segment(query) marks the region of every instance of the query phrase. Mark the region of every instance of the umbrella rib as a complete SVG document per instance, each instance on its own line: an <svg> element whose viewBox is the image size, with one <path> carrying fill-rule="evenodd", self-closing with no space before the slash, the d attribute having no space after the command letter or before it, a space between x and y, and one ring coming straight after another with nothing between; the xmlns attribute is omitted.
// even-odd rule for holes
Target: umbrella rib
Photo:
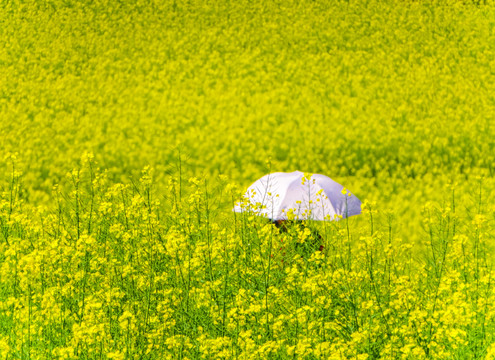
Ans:
<svg viewBox="0 0 495 360"><path fill-rule="evenodd" d="M258 215L260 215L264 213L270 217L270 214L268 214L268 209L269 209L266 199L267 201L267 196L270 191L272 184L272 179L276 184L276 178L272 178L272 174L268 174L266 180L267 178L266 184L261 185L255 188L255 191L258 192L263 195L261 199L261 206L257 211ZM272 205L271 203L272 213L272 218L273 216L273 198L272 201ZM263 208L264 205L266 208L266 212Z"/></svg>
<svg viewBox="0 0 495 360"><path fill-rule="evenodd" d="M318 185L322 191L322 194L319 196L324 195L327 201L323 201L326 200L322 198L320 201L322 202L322 218L325 219L325 216L330 214L331 211L334 215L337 214L336 210L332 202L326 193L323 187L319 185ZM325 214L325 208L324 204L327 203L328 203L330 208L329 207L330 212L327 213L329 214Z"/></svg>
<svg viewBox="0 0 495 360"><path fill-rule="evenodd" d="M294 179L296 180L291 181L288 186L285 187L283 197L281 193L280 199L281 199L280 203L280 207L284 205L286 199L289 191L290 186L296 181L300 180L298 179ZM281 210L283 210L284 209L279 209L278 212L277 217L281 215Z"/></svg>

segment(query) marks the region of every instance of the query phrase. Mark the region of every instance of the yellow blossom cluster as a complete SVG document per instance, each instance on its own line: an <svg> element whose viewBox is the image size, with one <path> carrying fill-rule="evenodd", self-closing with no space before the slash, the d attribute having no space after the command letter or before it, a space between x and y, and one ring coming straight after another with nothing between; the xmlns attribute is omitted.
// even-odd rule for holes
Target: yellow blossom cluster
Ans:
<svg viewBox="0 0 495 360"><path fill-rule="evenodd" d="M74 188L67 193L54 193L61 198L50 208L21 206L6 192L0 197L2 228L0 243L0 350L8 359L22 353L37 359L178 359L264 359L268 358L335 359L407 359L492 358L495 339L495 296L493 262L493 213L452 212L451 207L437 208L432 204L425 205L424 249L420 251L409 242L397 236L388 211L378 210L372 202L364 202L362 217L322 223L307 221L304 226L290 225L283 232L264 218L247 213L222 213L215 204L219 197L208 192L208 183L193 178L181 198L175 180L170 180L164 199L159 199L153 185L152 168L145 168L139 181L132 186L111 183L90 159L85 167L71 172ZM311 238L316 230L321 236L316 240Z"/></svg>
<svg viewBox="0 0 495 360"><path fill-rule="evenodd" d="M0 359L495 359L495 302L493 262L495 223L495 99L495 5L493 0L345 1L302 0L130 1L25 0L0 2L0 335ZM307 182L313 173L322 173L345 185L342 193L362 198L362 215L279 229L261 217L231 211L246 186L268 172L303 170Z"/></svg>

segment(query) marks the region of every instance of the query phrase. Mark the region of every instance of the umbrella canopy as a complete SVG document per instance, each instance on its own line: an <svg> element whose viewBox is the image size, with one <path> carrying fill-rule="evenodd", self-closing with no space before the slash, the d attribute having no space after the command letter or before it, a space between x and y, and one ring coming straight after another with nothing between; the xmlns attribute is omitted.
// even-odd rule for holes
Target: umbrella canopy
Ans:
<svg viewBox="0 0 495 360"><path fill-rule="evenodd" d="M248 211L273 220L336 220L361 213L361 201L342 186L325 175L317 174L306 174L300 171L288 173L279 172L266 175L254 182L247 190L244 196L244 200L236 204L233 211L238 212Z"/></svg>

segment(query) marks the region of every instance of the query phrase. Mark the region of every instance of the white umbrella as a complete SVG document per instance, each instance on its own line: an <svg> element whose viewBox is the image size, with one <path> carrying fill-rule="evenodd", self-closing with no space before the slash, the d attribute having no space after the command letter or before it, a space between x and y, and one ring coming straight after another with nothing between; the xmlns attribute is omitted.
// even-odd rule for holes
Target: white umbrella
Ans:
<svg viewBox="0 0 495 360"><path fill-rule="evenodd" d="M258 215L266 217L272 220L336 220L350 216L361 214L361 203L359 199L348 191L341 185L324 175L318 174L306 174L299 171L289 173L279 172L266 175L254 182L247 190L244 196L244 200L236 204L233 211L238 212L252 212Z"/></svg>

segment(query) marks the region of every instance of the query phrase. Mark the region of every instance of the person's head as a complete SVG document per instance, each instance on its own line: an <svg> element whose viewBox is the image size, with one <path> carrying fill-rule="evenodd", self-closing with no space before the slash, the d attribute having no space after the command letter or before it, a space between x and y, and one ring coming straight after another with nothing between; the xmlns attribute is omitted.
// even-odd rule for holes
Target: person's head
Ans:
<svg viewBox="0 0 495 360"><path fill-rule="evenodd" d="M273 222L277 228L284 227L285 227L285 226L287 222L287 220L274 220Z"/></svg>
<svg viewBox="0 0 495 360"><path fill-rule="evenodd" d="M296 224L302 227L304 226L304 224L302 220L272 220L273 223L280 231L287 232L289 227L293 224Z"/></svg>

